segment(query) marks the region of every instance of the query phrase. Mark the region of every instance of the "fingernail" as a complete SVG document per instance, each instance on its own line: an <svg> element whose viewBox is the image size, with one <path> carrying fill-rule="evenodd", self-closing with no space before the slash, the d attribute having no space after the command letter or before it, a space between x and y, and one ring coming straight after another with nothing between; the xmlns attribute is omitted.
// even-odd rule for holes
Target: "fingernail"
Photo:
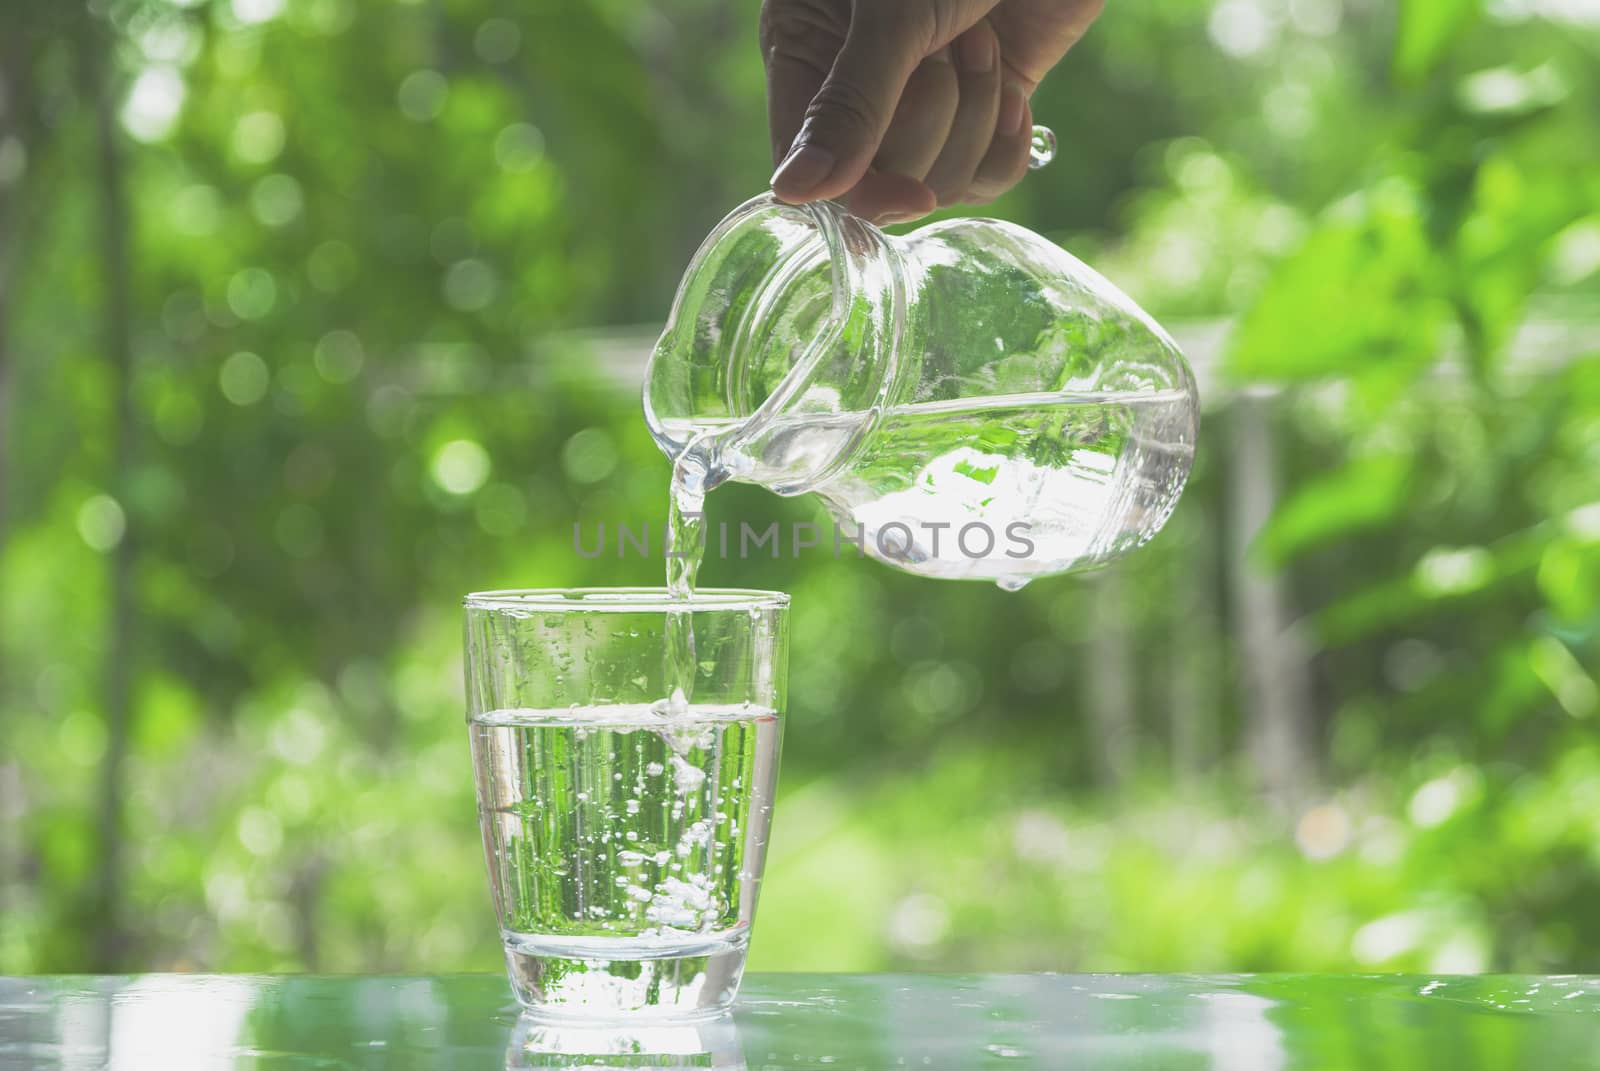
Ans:
<svg viewBox="0 0 1600 1071"><path fill-rule="evenodd" d="M922 214L906 212L891 212L878 217L877 226L891 226L911 222L921 218Z"/></svg>
<svg viewBox="0 0 1600 1071"><path fill-rule="evenodd" d="M1008 83L1003 89L997 124L997 132L1002 136L1011 137L1020 134L1025 111L1026 97L1021 87L1015 83Z"/></svg>
<svg viewBox="0 0 1600 1071"><path fill-rule="evenodd" d="M951 48L947 45L927 57L928 61L953 64Z"/></svg>
<svg viewBox="0 0 1600 1071"><path fill-rule="evenodd" d="M961 37L958 44L962 66L971 73L987 73L993 69L995 54L993 46L987 35L969 31Z"/></svg>
<svg viewBox="0 0 1600 1071"><path fill-rule="evenodd" d="M830 175L835 165L835 159L832 153L818 145L806 143L796 145L777 168L770 181L772 191L784 200L803 199Z"/></svg>

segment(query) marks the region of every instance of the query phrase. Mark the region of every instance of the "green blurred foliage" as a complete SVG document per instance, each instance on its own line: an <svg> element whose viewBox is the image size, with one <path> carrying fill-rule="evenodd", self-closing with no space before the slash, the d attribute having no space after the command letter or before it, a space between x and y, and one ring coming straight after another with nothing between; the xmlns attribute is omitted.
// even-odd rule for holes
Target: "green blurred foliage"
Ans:
<svg viewBox="0 0 1600 1071"><path fill-rule="evenodd" d="M1107 574L1037 583L1020 594L918 580L846 557L708 562L705 581L793 592L793 680L780 805L753 962L766 968L1592 970L1600 954L1600 368L1581 329L1600 315L1600 28L1578 3L1176 1L1112 6L1034 101L1063 143L1062 156L991 209L1062 240L1164 318L1232 318L1189 492L1164 534ZM477 840L460 698L458 596L473 588L661 583L660 560L579 557L571 526L662 523L667 469L643 428L632 365L593 326L659 322L694 244L769 172L754 6L696 0L359 4L351 0L102 0L85 11L29 0L0 12L0 556L0 972L132 969L492 970L499 957ZM1272 583L1306 659L1304 704L1252 714L1247 580ZM1264 389L1278 505L1261 532L1241 531L1240 397ZM1253 747L1265 717L1301 724L1311 752L1298 792L1269 791ZM711 522L816 519L815 506L736 486L711 497Z"/></svg>

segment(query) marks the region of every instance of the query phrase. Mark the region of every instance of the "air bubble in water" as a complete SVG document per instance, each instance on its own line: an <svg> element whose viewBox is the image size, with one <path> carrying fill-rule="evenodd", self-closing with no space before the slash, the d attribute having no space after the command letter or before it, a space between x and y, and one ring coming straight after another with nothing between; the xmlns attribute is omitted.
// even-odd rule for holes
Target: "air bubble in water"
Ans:
<svg viewBox="0 0 1600 1071"><path fill-rule="evenodd" d="M687 794L699 788L707 776L705 771L687 762L680 755L673 755L672 760L674 771L674 782L681 793Z"/></svg>

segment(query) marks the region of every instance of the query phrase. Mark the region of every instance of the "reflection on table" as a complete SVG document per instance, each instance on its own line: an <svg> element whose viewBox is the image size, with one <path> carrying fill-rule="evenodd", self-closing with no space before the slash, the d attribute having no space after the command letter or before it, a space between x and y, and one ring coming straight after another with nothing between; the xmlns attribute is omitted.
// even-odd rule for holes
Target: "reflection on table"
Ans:
<svg viewBox="0 0 1600 1071"><path fill-rule="evenodd" d="M0 1069L41 1069L378 1068L681 1067L770 1071L824 1067L873 1069L1007 1067L1269 1071L1305 1068L1575 1071L1596 1066L1600 1045L1600 977L1544 977L1073 975L988 976L762 975L749 978L733 1015L704 1021L631 1026L540 1021L520 1015L502 976L368 977L150 975L0 979Z"/></svg>

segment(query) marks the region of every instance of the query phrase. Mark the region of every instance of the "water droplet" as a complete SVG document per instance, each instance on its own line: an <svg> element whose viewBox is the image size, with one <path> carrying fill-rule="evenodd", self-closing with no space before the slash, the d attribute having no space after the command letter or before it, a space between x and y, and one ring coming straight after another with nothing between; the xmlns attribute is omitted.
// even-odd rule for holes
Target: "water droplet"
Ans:
<svg viewBox="0 0 1600 1071"><path fill-rule="evenodd" d="M1046 166L1053 160L1057 150L1057 140L1051 128L1036 124L1032 129L1029 156L1029 170L1036 170Z"/></svg>

